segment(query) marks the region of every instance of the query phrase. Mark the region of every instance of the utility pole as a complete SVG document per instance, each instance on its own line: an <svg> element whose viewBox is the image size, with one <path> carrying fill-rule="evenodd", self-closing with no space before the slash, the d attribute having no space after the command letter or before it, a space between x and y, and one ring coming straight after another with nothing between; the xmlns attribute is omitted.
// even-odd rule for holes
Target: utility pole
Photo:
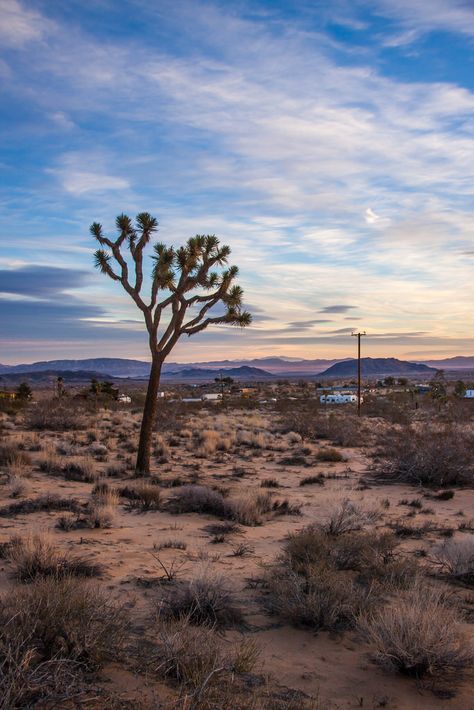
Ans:
<svg viewBox="0 0 474 710"><path fill-rule="evenodd" d="M367 335L365 331L361 332L353 332L351 335L358 338L358 384L357 405L358 415L360 418L361 412L361 337Z"/></svg>

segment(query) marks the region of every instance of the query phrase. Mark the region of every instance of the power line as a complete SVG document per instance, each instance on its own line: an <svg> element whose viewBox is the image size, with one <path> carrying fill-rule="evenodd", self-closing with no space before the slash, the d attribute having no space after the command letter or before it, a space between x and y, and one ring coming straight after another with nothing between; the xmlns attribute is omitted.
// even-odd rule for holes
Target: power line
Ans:
<svg viewBox="0 0 474 710"><path fill-rule="evenodd" d="M367 335L366 331L358 332L352 332L351 335L358 338L358 384L357 403L358 417L361 413L361 337Z"/></svg>

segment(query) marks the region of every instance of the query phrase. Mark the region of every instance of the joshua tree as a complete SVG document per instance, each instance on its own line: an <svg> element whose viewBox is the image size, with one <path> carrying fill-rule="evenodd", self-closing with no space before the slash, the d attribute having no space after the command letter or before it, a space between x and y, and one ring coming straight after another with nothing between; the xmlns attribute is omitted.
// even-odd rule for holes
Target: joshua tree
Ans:
<svg viewBox="0 0 474 710"><path fill-rule="evenodd" d="M124 213L116 218L117 237L112 239L105 237L101 223L91 224L91 233L103 248L95 251L95 266L113 280L119 282L141 311L148 333L148 341L151 354L151 368L143 414L135 472L141 475L149 475L151 445L157 407L157 395L163 363L182 335L192 336L213 324L248 325L251 321L251 315L242 309L243 290L234 282L239 270L235 265L224 269L231 251L228 246L222 245L215 235L197 235L178 248L157 243L153 246L151 278L148 298L142 294L144 284L143 253L158 225L157 220L148 213L139 213L134 223ZM226 308L224 314L212 315L211 309L220 303Z"/></svg>

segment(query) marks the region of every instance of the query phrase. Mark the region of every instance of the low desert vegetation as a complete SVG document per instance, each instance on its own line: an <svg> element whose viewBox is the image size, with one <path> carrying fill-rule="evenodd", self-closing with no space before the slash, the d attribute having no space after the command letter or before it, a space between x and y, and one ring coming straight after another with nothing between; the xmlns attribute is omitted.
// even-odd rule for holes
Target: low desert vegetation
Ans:
<svg viewBox="0 0 474 710"><path fill-rule="evenodd" d="M83 686L89 673L98 671L108 661L118 658L124 643L128 620L124 609L111 601L110 597L93 584L70 577L59 579L51 576L37 580L26 586L4 594L0 599L0 708L9 709L32 707L45 700L57 707L68 701L70 696L79 699L84 692Z"/></svg>
<svg viewBox="0 0 474 710"><path fill-rule="evenodd" d="M378 439L377 458L374 465L375 475L382 481L395 481L420 486L439 488L454 486L474 485L474 435L473 430L460 425L442 424L420 424L416 426L405 426L387 431Z"/></svg>
<svg viewBox="0 0 474 710"><path fill-rule="evenodd" d="M47 533L37 534L32 534L25 537L13 537L8 545L8 559L13 564L15 577L22 582L29 582L42 577L53 577L57 579L65 577L96 577L102 575L103 567L86 556L73 555L59 551Z"/></svg>
<svg viewBox="0 0 474 710"><path fill-rule="evenodd" d="M433 551L433 559L440 572L446 576L450 581L461 583L474 588L474 535L469 535L457 540L447 540Z"/></svg>
<svg viewBox="0 0 474 710"><path fill-rule="evenodd" d="M389 670L421 679L427 677L437 682L448 680L458 682L463 672L473 664L474 658L473 651L461 627L461 617L455 606L449 604L444 593L422 584L419 584L399 595L383 607L363 613L358 620L358 627L363 635L374 648L373 658L376 663Z"/></svg>
<svg viewBox="0 0 474 710"><path fill-rule="evenodd" d="M207 567L200 571L188 582L180 584L170 593L158 602L158 616L173 617L179 619L186 619L190 624L205 625L213 627L223 627L234 626L241 623L243 618L242 613L236 605L234 597L224 576L211 572Z"/></svg>

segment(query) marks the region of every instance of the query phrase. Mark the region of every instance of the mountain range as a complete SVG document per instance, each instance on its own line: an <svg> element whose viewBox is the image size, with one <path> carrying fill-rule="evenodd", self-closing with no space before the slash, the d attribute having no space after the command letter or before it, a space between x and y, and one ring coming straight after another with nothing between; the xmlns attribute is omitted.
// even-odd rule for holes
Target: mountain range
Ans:
<svg viewBox="0 0 474 710"><path fill-rule="evenodd" d="M271 356L251 359L221 360L193 363L164 363L163 376L167 379L212 379L221 372L229 376L254 379L258 377L265 379L271 376L288 378L316 376L333 377L355 375L354 364L355 360L350 358L340 359L309 359ZM0 376L27 373L47 372L50 374L68 372L85 372L104 377L142 379L148 378L150 367L149 363L141 360L120 358L89 358L40 361L28 364L10 365L0 365ZM364 358L364 372L368 375L408 374L414 372L429 372L429 368L458 371L465 370L474 370L474 356L459 356L451 358L422 361L415 364L415 370L412 362L398 360L394 358ZM348 369L344 367L344 363L348 363ZM246 371L240 368L251 368Z"/></svg>

